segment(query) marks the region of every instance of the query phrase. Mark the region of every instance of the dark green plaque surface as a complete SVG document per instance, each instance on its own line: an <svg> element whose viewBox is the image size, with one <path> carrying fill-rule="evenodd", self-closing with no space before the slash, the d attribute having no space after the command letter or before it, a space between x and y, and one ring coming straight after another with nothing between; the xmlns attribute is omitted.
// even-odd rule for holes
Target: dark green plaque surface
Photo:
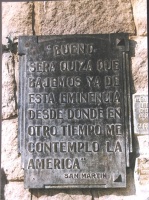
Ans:
<svg viewBox="0 0 149 200"><path fill-rule="evenodd" d="M19 150L22 155L22 164L25 174L25 188L106 188L113 187L115 188L126 187L126 166L129 166L129 154L132 150L131 143L131 106L129 83L129 70L128 55L129 47L127 34L111 34L109 35L83 35L49 36L20 36L19 41L20 69L19 115Z"/></svg>

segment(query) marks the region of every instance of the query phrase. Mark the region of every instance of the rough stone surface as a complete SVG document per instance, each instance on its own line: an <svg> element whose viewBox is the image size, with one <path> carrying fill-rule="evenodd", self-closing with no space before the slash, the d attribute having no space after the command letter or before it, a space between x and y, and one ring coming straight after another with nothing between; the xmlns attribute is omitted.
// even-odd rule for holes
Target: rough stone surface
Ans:
<svg viewBox="0 0 149 200"><path fill-rule="evenodd" d="M15 115L16 113L16 107L15 90L16 85L15 80L15 76L14 61L14 57L12 53L4 53L2 56L2 119L5 119Z"/></svg>
<svg viewBox="0 0 149 200"><path fill-rule="evenodd" d="M117 0L113 1L107 0L108 1L96 0L98 1L90 0L79 1L77 0L70 1L53 1L49 2L44 1L40 2L35 2L35 32L37 35L60 34L75 34L108 33L123 32L127 32L133 34L135 33L135 25L133 20L132 9L130 0Z"/></svg>
<svg viewBox="0 0 149 200"><path fill-rule="evenodd" d="M137 196L133 195L129 196L123 196L119 195L121 196L115 194L107 195L105 194L104 196L100 196L93 199L96 200L140 200Z"/></svg>
<svg viewBox="0 0 149 200"><path fill-rule="evenodd" d="M32 23L33 7L33 3L31 2L3 2L2 5L2 44L6 44L7 42L6 37L11 34L11 38L14 38L18 36L19 35L29 35L33 34Z"/></svg>
<svg viewBox="0 0 149 200"><path fill-rule="evenodd" d="M142 158L138 158L138 164L139 178L139 182L142 186L143 185L149 184L149 157L144 157Z"/></svg>
<svg viewBox="0 0 149 200"><path fill-rule="evenodd" d="M148 77L147 52L147 38L145 37L131 37L130 46L130 50L132 54L131 57L131 58L132 76L135 90L134 93L137 92L139 93L139 91L143 92L147 92L148 88Z"/></svg>
<svg viewBox="0 0 149 200"><path fill-rule="evenodd" d="M148 156L141 156L136 159L135 169L134 176L135 174L135 178L136 192L138 198L139 196L141 200L148 200L149 196L149 153Z"/></svg>
<svg viewBox="0 0 149 200"><path fill-rule="evenodd" d="M30 200L31 198L31 194L28 190L24 189L24 183L22 182L8 182L10 183L6 184L5 189L5 199L3 200Z"/></svg>
<svg viewBox="0 0 149 200"><path fill-rule="evenodd" d="M32 200L73 200L71 199L76 200L74 199L79 200L92 200L92 198L91 194L89 190L88 191L86 190L71 190L67 189L69 190L62 190L64 191L60 190L33 190L32 195L33 193Z"/></svg>
<svg viewBox="0 0 149 200"><path fill-rule="evenodd" d="M4 120L2 123L2 159L1 166L3 169L7 180L23 180L23 175L24 173L22 169L21 168L21 158L22 157L18 156L18 143L17 136L18 122L17 118L9 120Z"/></svg>
<svg viewBox="0 0 149 200"><path fill-rule="evenodd" d="M144 36L142 35L147 35L147 0L131 0L132 2L133 11L134 19L136 27L137 35Z"/></svg>

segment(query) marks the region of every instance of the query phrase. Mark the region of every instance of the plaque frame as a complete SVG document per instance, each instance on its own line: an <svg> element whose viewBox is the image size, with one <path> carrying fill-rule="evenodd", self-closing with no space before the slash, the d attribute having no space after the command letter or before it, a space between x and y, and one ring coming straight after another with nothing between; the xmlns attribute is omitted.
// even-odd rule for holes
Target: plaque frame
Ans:
<svg viewBox="0 0 149 200"><path fill-rule="evenodd" d="M96 180L94 185L93 182L87 180L82 183L77 179L75 184L70 184L71 180L67 183L59 183L57 177L57 182L53 184L45 182L46 177L48 173L45 173L45 177L40 174L45 170L36 169L34 170L27 169L27 164L28 154L26 150L27 145L26 128L28 123L26 107L28 106L27 101L27 96L29 92L27 91L28 79L29 74L27 71L28 61L29 63L30 51L36 58L32 61L36 61L37 57L41 55L46 50L41 49L49 43L53 45L57 44L58 40L60 45L62 40L65 44L69 42L72 43L79 43L80 41L92 43L96 44L96 41L101 41L102 45L104 45L104 41L108 44L107 47L116 52L114 55L121 60L121 71L120 78L122 86L121 85L121 90L123 90L123 98L121 98L121 104L123 104L122 111L123 125L122 123L124 138L123 143L125 154L124 160L125 168L130 166L129 155L132 151L132 122L131 103L132 105L130 86L130 79L129 56L129 43L128 34L120 34L112 34L74 35L67 35L59 36L61 35L41 36L20 36L19 39L18 52L19 56L19 69L20 67L19 76L19 101L18 105L19 113L19 126L18 130L19 146L19 153L21 153L21 158L22 168L24 168L25 176L25 188L110 188L114 187L115 188L126 187L126 168L123 174L123 178L125 182L121 181L122 176L118 176L118 172L114 172L113 173L114 175L117 173L117 178L113 178L113 183L106 180L106 183L97 183ZM54 60L61 60L64 56L63 54L60 58L57 56ZM38 60L39 61L44 58L44 53ZM39 46L43 43L43 47L39 47L39 49L36 48ZM90 56L91 60L95 57ZM73 55L70 55L71 59L72 59ZM83 58L87 58L86 54ZM96 104L95 108L99 107ZM104 46L102 50L105 51ZM94 91L97 92L97 90Z"/></svg>

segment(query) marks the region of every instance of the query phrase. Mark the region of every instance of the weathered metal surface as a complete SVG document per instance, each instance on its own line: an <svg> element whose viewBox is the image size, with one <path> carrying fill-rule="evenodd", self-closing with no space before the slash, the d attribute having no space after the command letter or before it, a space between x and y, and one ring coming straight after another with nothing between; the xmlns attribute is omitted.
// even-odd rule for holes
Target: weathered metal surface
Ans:
<svg viewBox="0 0 149 200"><path fill-rule="evenodd" d="M133 94L133 106L134 122L134 133L137 134L147 134L149 133L148 130L148 95L146 94Z"/></svg>
<svg viewBox="0 0 149 200"><path fill-rule="evenodd" d="M53 36L20 36L19 41L20 69L19 117L19 150L22 155L22 163L25 173L25 188L93 188L126 187L126 166L129 166L129 154L132 150L131 139L131 102L130 93L128 53L129 47L128 35L124 34L111 34L109 35L87 35Z"/></svg>

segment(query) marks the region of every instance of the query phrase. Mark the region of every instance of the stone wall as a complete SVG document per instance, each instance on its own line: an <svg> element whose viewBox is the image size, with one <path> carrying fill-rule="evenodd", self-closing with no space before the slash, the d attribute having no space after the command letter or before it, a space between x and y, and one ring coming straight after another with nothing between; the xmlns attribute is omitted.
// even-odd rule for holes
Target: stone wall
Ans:
<svg viewBox="0 0 149 200"><path fill-rule="evenodd" d="M146 11L147 9L146 0L117 0L113 1L109 0L104 1L100 0L69 0L65 1L6 2L2 2L2 45L3 49L2 60L2 120L2 164L1 173L2 177L1 200L8 200L12 199L19 200L76 200L126 200L132 199L145 200L149 199L149 156L147 152L148 148L148 135L133 135L133 145L134 151L131 156L131 167L127 169L127 189L66 189L62 190L50 189L41 190L34 189L30 190L24 189L24 184L23 182L24 174L21 168L21 158L18 152L18 140L17 136L18 126L18 112L17 108L18 96L18 62L17 45L19 35L39 35L62 34L86 34L117 33L124 32L130 34L130 48L132 80L131 89L132 93L147 93L148 89L147 64L147 15Z"/></svg>

